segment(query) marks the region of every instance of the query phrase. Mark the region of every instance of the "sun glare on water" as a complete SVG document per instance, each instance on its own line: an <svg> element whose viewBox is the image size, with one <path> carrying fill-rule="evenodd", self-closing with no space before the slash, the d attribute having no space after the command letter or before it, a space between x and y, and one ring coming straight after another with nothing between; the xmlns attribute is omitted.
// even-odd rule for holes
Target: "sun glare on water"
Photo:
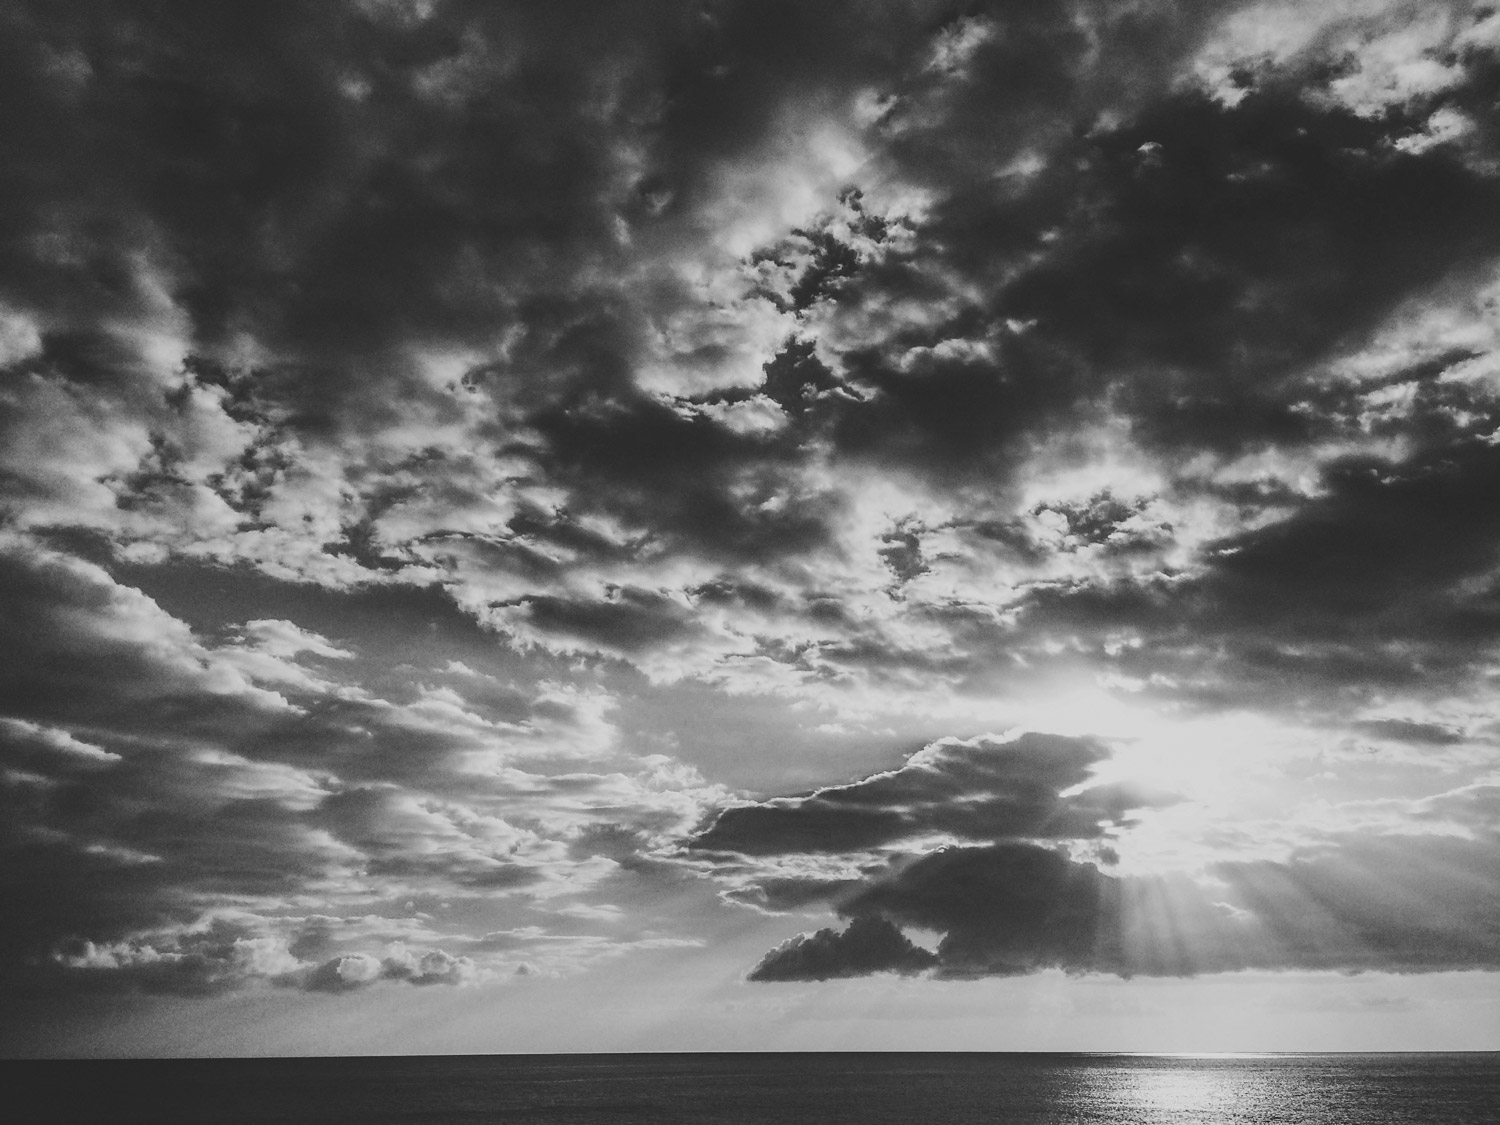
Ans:
<svg viewBox="0 0 1500 1125"><path fill-rule="evenodd" d="M1230 1056L1159 1057L1156 1064L1142 1060L1139 1064L1102 1070L1090 1076L1088 1095L1114 1108L1121 1123L1193 1123L1249 1121L1264 1092L1255 1090L1257 1079L1253 1072L1214 1063L1227 1061Z"/></svg>
<svg viewBox="0 0 1500 1125"><path fill-rule="evenodd" d="M1133 1072L1116 1091L1119 1101L1160 1112L1178 1114L1190 1111L1218 1115L1235 1105L1238 1083L1229 1072L1213 1069L1193 1070L1174 1068L1170 1070L1149 1070Z"/></svg>

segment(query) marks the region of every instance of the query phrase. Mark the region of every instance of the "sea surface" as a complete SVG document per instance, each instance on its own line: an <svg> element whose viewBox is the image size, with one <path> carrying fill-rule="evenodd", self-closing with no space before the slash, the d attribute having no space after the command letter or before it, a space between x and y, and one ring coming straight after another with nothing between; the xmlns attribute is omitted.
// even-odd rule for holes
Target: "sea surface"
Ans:
<svg viewBox="0 0 1500 1125"><path fill-rule="evenodd" d="M1077 1054L810 1053L806 1054L666 1054L7 1062L0 1065L0 1117L17 1125L114 1123L239 1125L243 1123L496 1123L537 1125L810 1123L816 1125L1031 1123L1131 1125L1150 1123L1317 1123L1321 1125L1497 1125L1500 1121L1500 1054L1308 1054L1229 1057Z"/></svg>

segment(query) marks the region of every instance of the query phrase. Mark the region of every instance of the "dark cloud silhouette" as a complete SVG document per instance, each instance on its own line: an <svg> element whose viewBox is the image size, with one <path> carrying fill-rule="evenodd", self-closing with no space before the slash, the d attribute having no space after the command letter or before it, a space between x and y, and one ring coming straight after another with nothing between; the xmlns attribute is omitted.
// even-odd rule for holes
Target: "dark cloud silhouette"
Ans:
<svg viewBox="0 0 1500 1125"><path fill-rule="evenodd" d="M793 938L768 954L750 974L749 979L756 981L822 980L890 972L908 975L930 968L938 960L932 953L914 944L889 922L879 918L857 918L842 932L826 929Z"/></svg>
<svg viewBox="0 0 1500 1125"><path fill-rule="evenodd" d="M930 969L940 977L959 979L1022 974L1048 968L1119 975L1184 976L1251 969L1416 972L1465 969L1493 970L1500 962L1500 932L1494 923L1498 891L1489 873L1498 853L1492 836L1480 842L1449 837L1346 837L1285 861L1220 864L1211 869L1220 886L1213 889L1185 876L1117 876L1036 845L1007 843L983 847L949 847L894 864L889 872L870 876L855 893L841 887L836 910L853 921L843 933L830 929L800 937L771 952L749 975L756 981L804 980ZM902 952L900 925L942 933L935 954Z"/></svg>
<svg viewBox="0 0 1500 1125"><path fill-rule="evenodd" d="M793 939L770 953L749 975L756 981L817 980L879 972L928 970L956 979L1023 974L1049 968L1122 975L1184 976L1249 969L1427 971L1500 965L1500 930L1492 923L1500 887L1486 872L1500 847L1492 826L1496 786L1480 782L1418 801L1369 805L1404 828L1383 833L1326 830L1281 859L1219 860L1206 866L1211 883L1189 874L1111 874L1112 853L1090 862L1069 854L1068 846L1096 838L1104 824L1088 790L1063 799L1106 755L1088 740L1029 734L1007 741L938 742L897 770L815 795L729 810L692 841L694 847L737 852L752 862L723 872L739 881L729 899L776 913L824 904L853 921L845 932L828 929ZM810 857L869 848L893 844L884 859L865 863L858 873L789 875L776 866L756 867L753 857ZM992 843L919 850L910 843L962 824L979 809ZM1365 725L1374 733L1432 744L1439 729L1390 719ZM1051 808L1044 833L1016 815L1029 781L1034 808ZM942 934L934 953L910 946L900 926ZM1457 832L1429 832L1423 824L1464 826ZM1008 797L1001 813L990 805L1001 791Z"/></svg>
<svg viewBox="0 0 1500 1125"><path fill-rule="evenodd" d="M1355 729L1371 736L1419 745L1449 745L1462 741L1462 736L1449 728L1437 724L1416 722L1400 719L1365 720L1354 724Z"/></svg>
<svg viewBox="0 0 1500 1125"><path fill-rule="evenodd" d="M1109 884L1093 865L1072 862L1057 853L1035 845L999 844L984 848L949 848L922 857L887 880L873 883L840 909L859 917L869 912L945 933L936 954L943 974L953 976L1013 975L1055 966L1078 970L1094 967L1099 959L1097 953Z"/></svg>
<svg viewBox="0 0 1500 1125"><path fill-rule="evenodd" d="M757 855L803 852L852 852L934 835L973 840L1032 838L1092 838L1124 820L1132 810L1172 801L1170 796L1119 785L1096 785L1065 798L1064 791L1089 781L1092 768L1109 756L1106 749L1095 741L1029 732L1007 740L983 736L966 741L951 739L933 743L895 770L797 798L785 798L727 809L691 842L694 848Z"/></svg>

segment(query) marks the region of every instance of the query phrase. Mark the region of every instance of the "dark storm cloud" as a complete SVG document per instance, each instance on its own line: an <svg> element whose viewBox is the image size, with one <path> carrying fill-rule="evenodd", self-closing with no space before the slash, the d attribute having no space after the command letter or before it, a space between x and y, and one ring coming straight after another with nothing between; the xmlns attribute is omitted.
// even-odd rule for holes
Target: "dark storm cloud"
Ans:
<svg viewBox="0 0 1500 1125"><path fill-rule="evenodd" d="M897 769L845 785L821 789L809 795L729 808L691 842L694 848L757 855L855 852L933 835L970 840L1098 837L1136 810L1172 799L1119 785L1097 785L1066 797L1063 792L1086 782L1109 752L1095 741L1028 732L1008 741L984 736L966 741L947 739L932 744Z"/></svg>

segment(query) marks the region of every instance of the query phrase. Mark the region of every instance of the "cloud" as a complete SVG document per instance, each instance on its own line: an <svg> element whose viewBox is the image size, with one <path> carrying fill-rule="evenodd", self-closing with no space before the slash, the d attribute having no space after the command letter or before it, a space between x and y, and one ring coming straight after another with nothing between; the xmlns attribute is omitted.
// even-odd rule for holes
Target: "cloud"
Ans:
<svg viewBox="0 0 1500 1125"><path fill-rule="evenodd" d="M0 612L25 659L6 665L0 736L3 890L14 909L0 928L0 974L19 991L127 988L195 996L269 983L327 989L357 984L364 958L377 958L380 980L463 983L489 978L485 966L442 947L469 939L463 926L417 934L410 953L380 953L381 946L405 938L399 903L416 894L460 902L516 896L521 914L540 900L572 901L692 825L724 791L668 756L618 757L607 694L551 682L516 691L473 669L431 668L432 684L411 683L412 666L382 693L349 681L364 673L358 652L284 619L259 617L205 637L95 564L16 538L0 557ZM344 914L396 912L390 928L362 935L341 924L339 946L315 961L296 920L312 905ZM580 842L602 831L620 837L608 860Z"/></svg>
<svg viewBox="0 0 1500 1125"><path fill-rule="evenodd" d="M793 939L755 969L757 980L893 971L958 978L1038 971L1180 974L1245 968L1493 968L1492 796L1500 345L1496 17L1484 7L1415 4L1001 3L651 3L578 17L567 6L343 1L302 8L210 0L167 22L143 7L23 2L0 13L0 313L0 886L0 981L41 991L123 987L193 996L266 986L328 991L502 979L524 965L568 973L615 954L705 940L724 916L831 910L850 925ZM1182 794L1159 792L1165 761L1181 767ZM902 930L941 935L931 953Z"/></svg>
<svg viewBox="0 0 1500 1125"><path fill-rule="evenodd" d="M1109 751L1092 740L1028 733L1004 740L988 737L936 741L895 770L801 798L730 808L692 841L692 848L749 856L800 857L888 849L884 861L864 864L852 877L835 878L827 867L817 876L788 877L775 867L742 875L731 899L781 911L825 900L853 921L846 931L825 930L793 939L770 954L750 973L753 981L823 979L891 970L909 973L932 969L947 977L1006 975L1056 967L1080 970L1118 962L1096 956L1115 880L1034 840L1077 842L1098 839L1130 809L1154 800L1116 787L1085 787ZM944 934L935 954L911 944L897 925L914 926ZM931 846L944 839L993 841L983 846Z"/></svg>
<svg viewBox="0 0 1500 1125"><path fill-rule="evenodd" d="M476 976L475 964L470 958L452 955L440 950L430 950L418 956L402 947L392 950L382 964L382 974L386 979L403 980L416 985L446 984L459 985L472 982Z"/></svg>
<svg viewBox="0 0 1500 1125"><path fill-rule="evenodd" d="M839 894L837 912L854 920L843 933L830 929L796 938L770 953L749 975L756 981L824 979L889 971L927 971L952 979L1017 975L1057 967L1072 973L1183 976L1254 969L1419 972L1495 968L1500 962L1500 939L1491 923L1497 891L1487 873L1496 859L1495 845L1440 837L1343 838L1336 849L1279 862L1225 863L1212 870L1219 888L1180 877L1109 875L1050 850L1025 844L939 849L865 881L857 892ZM900 925L943 934L934 954L908 945Z"/></svg>
<svg viewBox="0 0 1500 1125"><path fill-rule="evenodd" d="M41 8L18 13L12 55L36 87L27 112L70 142L39 151L19 129L10 143L30 176L16 186L15 319L36 329L8 389L29 527L89 527L141 562L188 555L328 584L442 582L465 609L515 641L634 662L659 680L737 670L814 646L830 676L869 677L854 653L898 648L892 622L933 624L933 594L984 552L933 559L904 540L851 541L851 512L866 475L927 477L957 526L1007 528L1038 448L1086 417L1117 417L1129 438L1170 463L1327 436L1310 370L1413 294L1487 255L1491 186L1480 168L1437 148L1402 153L1396 128L1307 61L1349 50L1399 76L1451 40L1470 53L1443 72L1442 96L1457 98L1479 80L1483 36L1451 22L1340 16L1335 34L1302 27L1236 99L1169 81L1181 65L1241 66L1255 19L1192 5L1117 13L1051 3L1019 11L718 9L698 19L673 10L590 29L601 68L558 16L440 6L418 21L355 5L295 18L235 9L164 33L131 15L91 15L78 27ZM708 628L693 591L742 579L788 594L779 621L728 609ZM129 238L104 244L75 217L100 201L94 163L106 161ZM1115 548L1193 554L1165 522L1120 533ZM197 61L235 39L263 46L232 78ZM126 280L109 302L90 296L87 262L106 262ZM869 621L858 645L833 626L832 607ZM1407 83L1398 103L1439 96Z"/></svg>
<svg viewBox="0 0 1500 1125"><path fill-rule="evenodd" d="M121 760L122 756L75 737L68 732L24 720L0 718L0 731L9 751L9 761L23 768L31 761L43 767L85 771L102 768Z"/></svg>
<svg viewBox="0 0 1500 1125"><path fill-rule="evenodd" d="M475 983L481 977L474 963L469 957L456 957L441 950L430 950L418 956L397 942L385 958L379 959L367 954L351 954L329 959L303 975L301 987L309 991L337 994L357 990L380 981L398 981L420 986L439 984L461 986Z"/></svg>
<svg viewBox="0 0 1500 1125"><path fill-rule="evenodd" d="M1084 43L1066 6L953 22L941 11L724 7L697 19L672 10L596 28L603 68L557 17L445 6L412 21L353 4L295 20L227 6L218 20L190 20L168 34L128 13L66 21L45 9L18 12L12 55L34 82L31 117L65 141L43 152L15 131L17 248L9 265L21 316L37 319L40 354L16 390L18 439L47 425L51 443L30 442L11 467L37 494L26 515L35 526L88 525L142 561L183 554L331 584L446 579L477 616L521 639L650 662L652 649L682 644L682 596L716 571L831 551L840 491L801 464L832 408L796 427L749 405L766 369L806 345L797 336L909 243L918 207L897 180L934 164L911 125L925 113L957 140L943 159L962 162L998 94L1043 109L1053 136L1083 90ZM652 666L654 675L686 675L745 652L743 633L711 638ZM87 262L105 263L128 282L110 307L89 299ZM73 216L94 207L119 213L132 237L104 243ZM232 78L197 61L240 40L263 46ZM565 529L604 522L622 533L586 541ZM109 205L94 192L96 164L109 168ZM840 381L825 365L810 385L827 393ZM874 146L894 144L893 161L863 164ZM480 145L471 134L476 113L490 122ZM872 182L868 195L846 189L856 173ZM551 85L539 102L530 87L543 74Z"/></svg>
<svg viewBox="0 0 1500 1125"><path fill-rule="evenodd" d="M231 990L256 979L288 980L302 965L288 952L285 941L266 934L252 919L223 915L206 921L202 926L155 936L155 941L143 938L100 944L82 940L57 953L56 964L110 988L139 988L148 992L191 996Z"/></svg>
<svg viewBox="0 0 1500 1125"><path fill-rule="evenodd" d="M1170 797L1118 785L1094 785L1064 794L1091 781L1091 771L1109 752L1095 741L1029 732L1006 739L983 735L970 740L942 739L927 746L894 770L797 798L785 798L728 808L691 842L694 848L754 855L857 852L928 837L980 840L1100 837L1127 818L1131 810L1171 801Z"/></svg>
<svg viewBox="0 0 1500 1125"><path fill-rule="evenodd" d="M842 932L826 929L793 938L768 954L748 976L753 981L825 980L832 978L862 976L880 972L895 972L906 976L928 968L938 960L933 954L911 942L892 924L880 918L861 918L854 921Z"/></svg>
<svg viewBox="0 0 1500 1125"><path fill-rule="evenodd" d="M134 588L115 583L102 568L59 552L43 549L14 536L0 543L0 609L7 632L29 655L0 674L0 700L10 712L41 718L66 710L79 719L92 707L104 712L127 704L144 716L189 700L204 718L217 710L238 709L268 715L288 709L285 698L258 685L229 662L216 660L184 625Z"/></svg>
<svg viewBox="0 0 1500 1125"><path fill-rule="evenodd" d="M1375 737L1419 745L1449 745L1462 741L1462 736L1448 728L1437 724L1400 719L1378 719L1363 721L1355 724L1356 729Z"/></svg>
<svg viewBox="0 0 1500 1125"><path fill-rule="evenodd" d="M1095 967L1109 884L1092 864L1073 863L1054 851L1033 845L1007 843L981 848L948 848L926 854L890 878L866 887L840 909L856 915L871 913L943 933L936 962L947 976L1013 975L1053 967L1082 970Z"/></svg>
<svg viewBox="0 0 1500 1125"><path fill-rule="evenodd" d="M136 933L115 942L70 941L51 957L50 971L65 973L68 986L118 992L134 990L152 994L200 996L265 986L338 994L351 992L382 981L463 986L477 983L486 976L470 958L435 949L414 952L403 940L390 941L382 958L363 952L347 952L319 961L305 956L327 944L330 934L360 928L353 920L268 917L225 909L189 925ZM412 928L396 922L395 931Z"/></svg>
<svg viewBox="0 0 1500 1125"><path fill-rule="evenodd" d="M353 954L331 959L318 966L308 977L307 987L310 991L334 993L353 991L376 981L381 976L381 965L378 959L365 954Z"/></svg>
<svg viewBox="0 0 1500 1125"><path fill-rule="evenodd" d="M1494 546L1488 497L1495 479L1492 448L1481 440L1463 439L1403 459L1353 455L1322 468L1319 495L1305 500L1288 516L1204 544L1203 561L1194 575L1037 587L1026 599L1021 630L1097 637L1101 649L1109 631L1127 629L1144 643L1100 658L1127 676L1155 676L1144 689L1224 708L1242 701L1282 701L1343 708L1360 699L1374 700L1381 691L1453 690L1483 673L1483 653L1495 634L1485 594Z"/></svg>
<svg viewBox="0 0 1500 1125"><path fill-rule="evenodd" d="M1097 863L1070 858L1063 847L1013 841L897 854L849 879L791 879L771 874L750 877L731 899L781 911L823 901L852 922L843 933L829 929L794 939L768 955L749 975L757 981L823 979L893 970L960 979L1023 974L1056 967L1072 973L1179 976L1252 969L1414 972L1493 968L1500 963L1500 933L1492 923L1500 888L1490 874L1500 845L1492 828L1493 785L1445 793L1348 830L1332 815L1284 859L1218 860L1196 874L1109 873ZM942 934L934 952L899 953L909 945L900 926Z"/></svg>

